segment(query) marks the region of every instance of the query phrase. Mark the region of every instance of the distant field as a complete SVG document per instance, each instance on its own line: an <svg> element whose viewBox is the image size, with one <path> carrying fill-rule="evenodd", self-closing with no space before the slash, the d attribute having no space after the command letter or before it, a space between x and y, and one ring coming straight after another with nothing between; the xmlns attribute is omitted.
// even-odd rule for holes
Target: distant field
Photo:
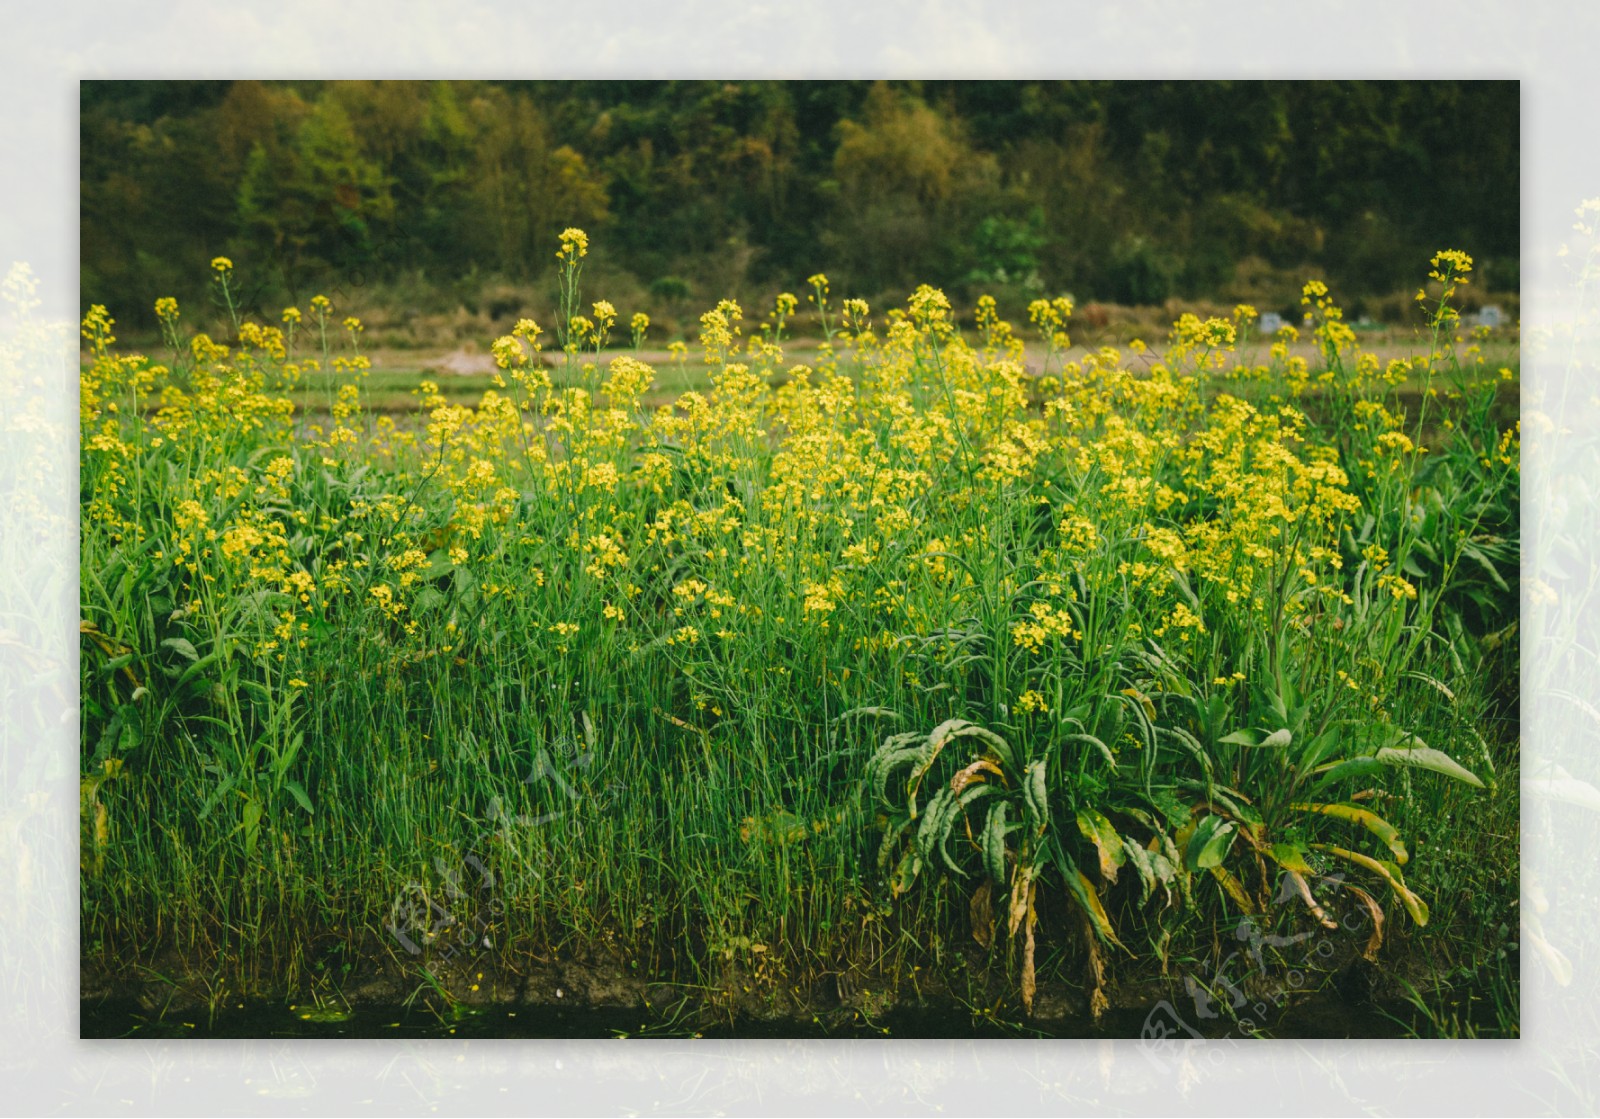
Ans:
<svg viewBox="0 0 1600 1119"><path fill-rule="evenodd" d="M418 405L417 388L424 379L435 382L443 396L457 400L474 400L493 387L492 358L479 347L469 354L459 349L443 351L381 349L368 352L372 365L364 393L367 408L378 413L408 413ZM644 399L651 407L671 403L684 392L708 390L711 367L698 357L680 362L664 349L618 349L584 357L601 369L616 356L636 356L655 370L655 383ZM1417 351L1417 339L1405 331L1380 331L1363 338L1363 349L1385 361L1410 356ZM332 374L308 374L303 388L291 396L302 410L325 410L327 397L338 381ZM1491 336L1484 349L1517 373L1521 367L1515 332L1501 331ZM786 364L816 365L818 339L789 340L783 347ZM1081 359L1091 351L1087 345L1077 345L1049 356L1052 370ZM1044 369L1047 354L1042 343L1026 344L1024 362L1030 373ZM1288 347L1289 354L1314 362L1320 357L1316 344L1296 341ZM1268 343L1259 342L1241 349L1240 359L1247 362L1267 359ZM1135 358L1125 345L1119 347L1136 371L1157 361L1154 353ZM1410 376L1404 387L1411 389L1422 388L1421 379ZM551 373L560 378L562 367L558 355Z"/></svg>

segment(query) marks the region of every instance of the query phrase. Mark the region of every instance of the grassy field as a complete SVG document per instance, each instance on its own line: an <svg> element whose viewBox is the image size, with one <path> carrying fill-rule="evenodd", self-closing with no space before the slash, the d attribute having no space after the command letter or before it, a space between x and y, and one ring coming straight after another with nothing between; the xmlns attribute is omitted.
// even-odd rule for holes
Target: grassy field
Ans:
<svg viewBox="0 0 1600 1119"><path fill-rule="evenodd" d="M1003 323L985 303L965 333L937 290L882 315L812 284L825 337L799 349L785 339L792 297L752 332L729 301L703 315L699 351L650 363L606 348L617 312L579 299L582 241L565 237L564 346L527 321L493 345L493 374L428 378L370 367L356 323L319 304L274 326L236 320L228 344L184 333L176 304L161 305L168 357L119 354L104 307L83 322L91 360L82 378L82 928L86 991L158 974L217 1007L253 994L339 1007L378 990L417 993L443 1013L490 998L548 999L580 973L590 1002L690 998L698 1015L868 1018L901 1001L937 996L1008 1022L1063 1020L1176 995L1231 1021L1253 999L1284 1006L1322 986L1400 1006L1415 1033L1516 1034L1518 433L1506 416L1517 358L1461 331L1450 302L1471 271L1463 254L1436 256L1426 297L1432 332L1407 356L1364 350L1320 283L1305 287L1313 334L1240 347L1254 314L1180 319L1160 346L1073 350L1067 301L1036 302L1025 327ZM232 265L218 259L215 280L226 303ZM1244 981L1223 972L1247 948Z"/></svg>
<svg viewBox="0 0 1600 1119"><path fill-rule="evenodd" d="M368 411L408 416L416 414L421 381L433 380L442 396L474 404L485 391L495 387L493 356L459 348L448 352L362 348L371 365L363 384L363 406ZM675 402L684 391L710 391L714 369L699 356L679 355L657 348L634 349L625 346L608 349L588 359L602 367L618 356L632 356L650 365L657 376L640 403L650 409ZM330 399L343 378L332 371L307 371L291 395L299 413L328 411ZM1025 372L1036 377L1046 364L1081 363L1103 347L1075 343L1054 353L1045 342L1024 340L1021 361ZM1409 331L1393 330L1362 341L1362 351L1374 354L1385 362L1410 357L1429 342ZM820 337L790 338L782 348L786 364L817 365ZM1237 347L1238 364L1248 368L1270 363L1274 339L1255 339ZM1285 343L1284 353L1310 363L1320 361L1321 349L1313 338ZM1517 371L1514 336L1503 329L1494 333L1493 349L1511 352L1510 367ZM1425 377L1415 373L1397 388L1403 393L1423 390ZM1157 359L1147 350L1130 364L1135 371L1146 370ZM559 378L563 365L551 359L551 377ZM1132 359L1135 355L1124 346L1114 347ZM1238 378L1241 390L1247 379Z"/></svg>

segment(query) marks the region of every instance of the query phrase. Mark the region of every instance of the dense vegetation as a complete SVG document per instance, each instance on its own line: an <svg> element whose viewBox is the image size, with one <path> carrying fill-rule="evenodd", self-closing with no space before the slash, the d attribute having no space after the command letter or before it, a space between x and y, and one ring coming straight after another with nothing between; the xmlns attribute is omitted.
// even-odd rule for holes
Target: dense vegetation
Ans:
<svg viewBox="0 0 1600 1119"><path fill-rule="evenodd" d="M238 312L233 262L212 262L228 340L188 332L177 300L157 301L164 356L119 355L105 307L83 321L92 360L82 377L83 938L91 969L178 958L217 987L303 983L331 960L398 960L441 988L440 954L463 928L502 965L574 951L649 975L787 999L810 976L841 972L902 989L948 979L976 943L1026 1008L1043 982L1079 984L1096 1012L1117 972L1182 964L1244 914L1289 935L1361 914L1360 956L1497 986L1514 1032L1516 975L1492 929L1515 922L1517 434L1495 402L1514 369L1491 359L1487 328L1458 344L1455 305L1474 268L1465 253L1439 252L1419 298L1432 329L1415 356L1385 361L1362 349L1322 282L1304 285L1317 360L1253 333L1256 311L1178 320L1165 343L1066 359L1072 302L1038 299L1015 328L981 298L964 334L943 291L924 286L887 314L809 281L825 342L801 365L784 352L800 299L785 294L756 331L731 300L700 316L705 383L662 409L640 407L656 371L635 356L650 325L578 290L589 238L569 228L558 253L563 324L555 342L530 319L494 343L498 385L468 408L423 383L417 416L402 422L364 410L361 330L320 297L261 322ZM309 376L329 391L320 414L299 415L290 399Z"/></svg>
<svg viewBox="0 0 1600 1119"><path fill-rule="evenodd" d="M1519 219L1519 101L1515 82L464 82L83 82L81 89L83 299L128 307L124 324L150 327L148 292L198 298L190 262L230 254L250 275L237 297L262 312L320 291L402 285L395 298L407 308L495 305L523 314L555 288L549 238L571 224L602 232L614 251L606 290L658 314L791 287L820 266L852 293L901 301L924 281L970 303L988 291L1012 314L1045 291L1122 304L1158 304L1174 296L1253 301L1265 310L1292 311L1307 275L1333 282L1362 313L1395 314L1405 301L1372 302L1408 287L1415 264L1441 243L1475 246L1480 290L1516 291Z"/></svg>

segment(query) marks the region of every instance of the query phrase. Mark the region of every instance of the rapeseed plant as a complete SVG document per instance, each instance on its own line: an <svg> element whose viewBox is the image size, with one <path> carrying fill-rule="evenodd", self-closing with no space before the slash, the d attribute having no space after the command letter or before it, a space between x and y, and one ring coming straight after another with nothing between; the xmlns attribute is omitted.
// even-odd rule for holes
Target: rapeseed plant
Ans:
<svg viewBox="0 0 1600 1119"><path fill-rule="evenodd" d="M787 293L750 338L731 299L699 318L708 384L648 413L655 370L635 356L603 357L619 312L603 299L578 312L585 233L560 235L559 385L539 360L541 329L527 318L492 345L498 380L474 406L451 402L424 381L414 425L374 418L362 404L361 322L343 318L347 354L332 356L330 300L310 300L321 357L297 356L298 309L272 327L239 318L229 260L212 262L234 341L180 337L176 302L156 304L172 363L119 353L105 307L84 315L88 361L80 383L85 655L83 737L93 881L85 884L86 929L183 929L210 938L233 926L278 944L298 920L344 922L352 905L377 929L405 875L428 867L417 839L508 810L552 825L498 836L486 854L519 889L507 916L532 943L616 933L657 958L688 931L703 944L760 941L797 966L822 946L878 939L869 847L895 896L934 872L976 880L1022 954L1022 1001L1037 988L1035 935L1063 897L1081 933L1097 1010L1108 950L1148 941L1163 959L1172 931L1197 912L1261 911L1278 885L1345 863L1423 922L1428 911L1401 875L1405 844L1370 803L1442 774L1482 784L1451 756L1484 740L1415 680L1475 695L1459 655L1464 570L1514 571L1517 432L1470 408L1443 442L1404 413L1397 386L1448 364L1449 297L1472 269L1464 253L1438 255L1430 355L1386 367L1361 350L1322 283L1305 286L1323 369L1273 343L1268 364L1246 364L1238 349L1256 312L1178 320L1167 348L1137 368L1113 346L1067 361L1070 299L1036 300L1027 313L1049 355L1041 375L1027 372L1021 336L986 299L969 342L945 293L923 286L875 332L865 302L849 298L833 321L825 275L807 280L825 335L813 364L784 364L784 331L800 301ZM324 422L297 415L291 394L310 371L338 374ZM634 314L628 328L636 352L650 323ZM583 743L563 774L552 750ZM709 951L681 962L697 970L721 967ZM1425 713L1446 741L1421 741Z"/></svg>

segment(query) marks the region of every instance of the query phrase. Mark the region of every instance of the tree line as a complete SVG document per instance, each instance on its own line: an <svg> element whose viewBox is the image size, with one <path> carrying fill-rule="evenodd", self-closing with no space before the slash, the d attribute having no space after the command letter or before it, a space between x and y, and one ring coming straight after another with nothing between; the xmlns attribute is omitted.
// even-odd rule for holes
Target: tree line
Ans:
<svg viewBox="0 0 1600 1119"><path fill-rule="evenodd" d="M923 281L957 291L1055 292L1130 304L1222 295L1276 278L1321 273L1348 294L1383 293L1414 284L1428 255L1442 247L1462 247L1484 262L1488 285L1515 290L1519 227L1519 92L1516 82L708 81L87 81L81 84L81 298L134 310L158 294L198 292L211 256L230 255L266 298L301 299L333 275L448 289L496 278L513 283L547 282L560 229L582 226L604 247L605 267L629 273L659 297L719 297L751 283L794 287L819 269L852 294L896 295Z"/></svg>

